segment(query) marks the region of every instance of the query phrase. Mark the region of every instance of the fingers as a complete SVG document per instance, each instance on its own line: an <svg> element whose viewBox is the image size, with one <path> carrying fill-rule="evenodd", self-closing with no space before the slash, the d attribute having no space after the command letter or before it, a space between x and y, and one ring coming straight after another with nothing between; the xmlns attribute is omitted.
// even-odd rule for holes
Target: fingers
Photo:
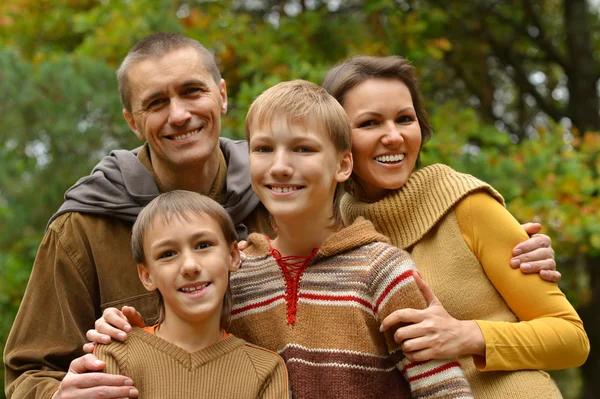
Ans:
<svg viewBox="0 0 600 399"><path fill-rule="evenodd" d="M110 342L110 338L112 338L123 342L127 337L125 331L131 331L131 326L128 324L126 316L124 316L122 312L114 308L107 308L104 312L102 317L95 322L95 331L91 330L86 333L86 337L91 340L98 343L106 343Z"/></svg>
<svg viewBox="0 0 600 399"><path fill-rule="evenodd" d="M520 268L523 273L537 273L541 270L556 270L556 263L554 259L554 251L550 248L540 248L535 250L511 259L510 264L512 268Z"/></svg>
<svg viewBox="0 0 600 399"><path fill-rule="evenodd" d="M94 342L90 342L83 345L83 351L86 353L93 353L93 352L95 348L95 344ZM88 330L88 333L86 333L86 338L87 336L87 334L91 331L96 331L94 330Z"/></svg>
<svg viewBox="0 0 600 399"><path fill-rule="evenodd" d="M86 337L90 342L84 345L84 351L89 353L93 352L93 345L95 345L95 343L103 344L107 344L111 342L111 337L108 335L100 333L94 329L91 329L86 332ZM92 345L92 350L90 351L85 349L87 345Z"/></svg>
<svg viewBox="0 0 600 399"><path fill-rule="evenodd" d="M400 323L417 323L423 320L423 311L409 308L398 310L393 312L384 319L380 327L380 331L383 332L396 325Z"/></svg>
<svg viewBox="0 0 600 399"><path fill-rule="evenodd" d="M424 297L428 306L436 302L439 302L436 297L435 295L429 286L420 276L415 274L413 277Z"/></svg>
<svg viewBox="0 0 600 399"><path fill-rule="evenodd" d="M516 245L513 250L513 255L516 256L530 252L540 248L551 248L551 244L552 242L549 236L542 234L535 234L527 240Z"/></svg>
<svg viewBox="0 0 600 399"><path fill-rule="evenodd" d="M554 283L558 283L561 280L562 276L560 272L551 270L541 270L539 274L542 279L546 281Z"/></svg>
<svg viewBox="0 0 600 399"><path fill-rule="evenodd" d="M401 345L405 343L413 340L416 338L426 335L425 331L422 329L420 324L410 324L412 325L403 326L397 329L394 334L394 340L397 344ZM405 351L404 347L402 346L402 350Z"/></svg>
<svg viewBox="0 0 600 399"><path fill-rule="evenodd" d="M125 332L131 332L131 325L142 328L145 327L145 322L142 316L134 307L128 306L124 306L122 309L122 313L126 318L129 323L123 326Z"/></svg>
<svg viewBox="0 0 600 399"><path fill-rule="evenodd" d="M129 378L125 376L100 373L86 373L84 374L68 374L61 383L58 392L54 397L63 399L74 398L136 398L139 394L138 390L133 386L133 381Z"/></svg>
<svg viewBox="0 0 600 399"><path fill-rule="evenodd" d="M434 359L435 359L435 357L432 350L428 348L428 349L410 352L405 352L404 354L407 359L413 362L421 362L428 361Z"/></svg>
<svg viewBox="0 0 600 399"><path fill-rule="evenodd" d="M83 374L89 371L99 371L103 370L105 366L104 362L97 359L97 357L92 354L87 354L73 360L70 364L68 372L76 374Z"/></svg>
<svg viewBox="0 0 600 399"><path fill-rule="evenodd" d="M242 240L237 243L238 249L241 252L248 248L248 242L244 240Z"/></svg>
<svg viewBox="0 0 600 399"><path fill-rule="evenodd" d="M526 223L521 225L522 227L529 236L540 233L542 229L542 228L541 224L537 223L533 223L529 222L531 223Z"/></svg>

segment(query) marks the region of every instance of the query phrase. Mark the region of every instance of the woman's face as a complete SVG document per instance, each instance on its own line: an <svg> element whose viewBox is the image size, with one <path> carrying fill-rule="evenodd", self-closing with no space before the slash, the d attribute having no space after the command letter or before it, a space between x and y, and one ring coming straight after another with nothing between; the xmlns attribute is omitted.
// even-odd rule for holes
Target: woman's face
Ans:
<svg viewBox="0 0 600 399"><path fill-rule="evenodd" d="M374 201L381 199L387 192L403 187L415 166L422 142L421 131L409 89L402 81L392 78L372 78L361 83L349 90L344 96L342 104L350 120L352 128L352 151L354 159L353 178L357 195L364 199Z"/></svg>

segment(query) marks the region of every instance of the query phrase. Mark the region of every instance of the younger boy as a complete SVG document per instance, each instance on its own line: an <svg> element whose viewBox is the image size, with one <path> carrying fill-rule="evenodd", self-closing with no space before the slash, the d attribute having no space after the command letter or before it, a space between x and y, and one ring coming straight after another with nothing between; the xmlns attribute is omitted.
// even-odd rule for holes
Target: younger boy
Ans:
<svg viewBox="0 0 600 399"><path fill-rule="evenodd" d="M235 228L227 212L215 201L196 193L185 191L171 191L157 197L142 211L133 227L132 246L140 280L148 291L158 290L161 306L159 320L155 326L132 330L127 341L96 346L95 355L105 361L107 373L126 375L134 381L142 398L288 398L287 373L285 365L277 354L250 344L224 331L231 307L231 294L229 286L229 272L234 271L239 261Z"/></svg>
<svg viewBox="0 0 600 399"><path fill-rule="evenodd" d="M352 172L351 128L343 108L319 86L305 81L279 83L261 94L251 106L246 121L246 133L250 149L250 171L253 190L270 213L278 237L272 240L256 233L249 237L244 266L232 276L233 304L231 329L238 335L281 354L287 364L294 398L376 398L399 397L438 398L472 398L469 386L457 362L437 361L414 363L407 360L393 338L393 332L379 332L380 321L392 311L402 308L426 308L426 302L414 279L415 266L407 253L388 244L387 238L378 233L370 222L360 219L348 227L344 226L338 213L338 201L343 183Z"/></svg>

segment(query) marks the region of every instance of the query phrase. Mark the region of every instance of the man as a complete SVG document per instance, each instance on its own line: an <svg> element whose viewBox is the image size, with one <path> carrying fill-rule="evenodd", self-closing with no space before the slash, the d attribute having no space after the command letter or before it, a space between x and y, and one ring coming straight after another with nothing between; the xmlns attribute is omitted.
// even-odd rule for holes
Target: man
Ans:
<svg viewBox="0 0 600 399"><path fill-rule="evenodd" d="M139 280L129 244L131 228L140 210L161 192L182 189L203 193L221 203L232 217L242 239L247 230L271 232L266 212L252 192L248 172L248 151L246 142L220 139L221 117L227 110L226 86L210 53L196 41L176 34L156 33L142 40L127 55L117 73L124 117L132 130L146 144L134 151L119 150L102 160L89 176L82 179L66 193L66 201L51 219L37 255L28 286L5 349L6 393L9 398L111 398L136 397L138 393L129 377L101 374L104 364L91 355L81 356L86 332L107 307L134 306L150 322L158 313L156 294L146 292ZM522 252L540 248L540 239L536 243L521 243ZM555 262L551 259L543 267L552 269ZM546 259L549 255L541 253L533 258ZM529 254L525 253L518 259L527 261ZM550 242L542 237L542 247Z"/></svg>
<svg viewBox="0 0 600 399"><path fill-rule="evenodd" d="M150 320L157 315L157 298L141 286L129 244L132 224L141 208L161 192L183 189L202 193L220 202L232 217L242 238L246 232L245 227L260 231L268 230L268 216L251 190L248 171L248 150L245 142L220 139L221 117L227 110L226 86L210 53L196 41L176 34L158 33L145 38L130 51L117 72L124 116L131 129L145 144L137 151L115 151L95 168L91 176L81 179L66 195L66 201L51 221L37 254L29 284L6 346L6 391L8 397L65 397L65 390L84 389L73 396L82 397L97 397L102 388L106 397L134 397L137 393L127 378L96 373L72 375L59 386L71 361L81 355L86 333L107 306L133 305ZM76 360L73 371L101 370L90 356Z"/></svg>

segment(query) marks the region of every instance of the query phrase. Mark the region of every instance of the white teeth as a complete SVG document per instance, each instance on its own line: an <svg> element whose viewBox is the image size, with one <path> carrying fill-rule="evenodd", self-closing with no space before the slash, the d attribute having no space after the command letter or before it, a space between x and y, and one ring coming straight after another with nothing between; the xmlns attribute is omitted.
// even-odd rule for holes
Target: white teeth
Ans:
<svg viewBox="0 0 600 399"><path fill-rule="evenodd" d="M172 140L180 140L188 138L198 133L199 130L194 130L187 133L179 135L173 136L172 135Z"/></svg>
<svg viewBox="0 0 600 399"><path fill-rule="evenodd" d="M397 162L401 161L405 158L405 154L396 154L398 155L392 155L380 156L373 158L377 161L386 163L387 162Z"/></svg>
<svg viewBox="0 0 600 399"><path fill-rule="evenodd" d="M297 187L279 187L271 186L272 191L274 191L277 193L288 193L294 191L295 191L299 188Z"/></svg>
<svg viewBox="0 0 600 399"><path fill-rule="evenodd" d="M186 292L194 292L200 290L201 290L209 285L209 283L206 283L195 287L181 288L181 291Z"/></svg>

